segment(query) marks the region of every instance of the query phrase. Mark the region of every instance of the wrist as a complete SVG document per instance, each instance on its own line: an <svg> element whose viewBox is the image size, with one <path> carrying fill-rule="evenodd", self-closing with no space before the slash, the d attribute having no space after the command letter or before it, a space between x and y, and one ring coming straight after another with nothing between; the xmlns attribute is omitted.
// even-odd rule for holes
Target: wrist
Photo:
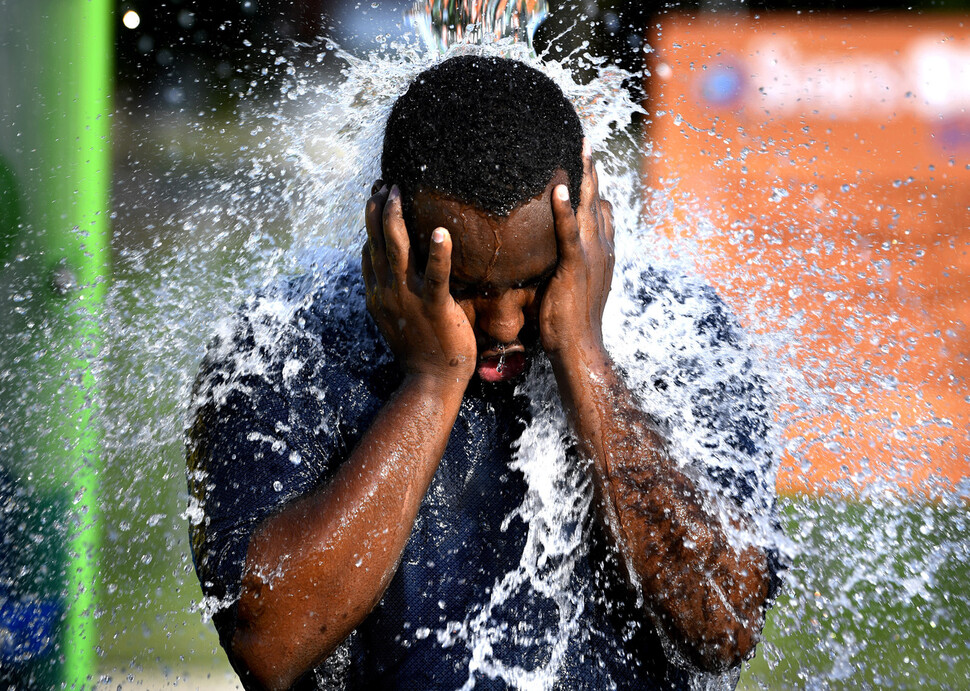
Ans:
<svg viewBox="0 0 970 691"><path fill-rule="evenodd" d="M460 404L471 377L460 376L456 373L449 373L445 374L425 372L408 372L401 387L413 389L421 395L431 397L441 404L446 405L453 403Z"/></svg>
<svg viewBox="0 0 970 691"><path fill-rule="evenodd" d="M453 388L453 386L459 386L463 389L474 376L477 359L473 356L469 357L461 355L453 357L450 361L441 362L422 358L415 358L403 357L398 360L406 377L413 377L419 379L429 385L439 385L445 388Z"/></svg>
<svg viewBox="0 0 970 691"><path fill-rule="evenodd" d="M591 342L581 343L575 342L549 356L560 393L565 400L579 399L606 383L613 369L612 361L601 343Z"/></svg>
<svg viewBox="0 0 970 691"><path fill-rule="evenodd" d="M612 362L601 340L590 337L585 339L569 341L560 348L546 352L557 374L574 375L588 374L594 377L612 369Z"/></svg>

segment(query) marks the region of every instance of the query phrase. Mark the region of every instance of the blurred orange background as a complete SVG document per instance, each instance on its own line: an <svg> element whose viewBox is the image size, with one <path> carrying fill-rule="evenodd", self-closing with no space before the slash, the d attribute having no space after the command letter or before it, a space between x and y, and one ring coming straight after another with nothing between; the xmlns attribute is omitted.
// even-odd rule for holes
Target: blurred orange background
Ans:
<svg viewBox="0 0 970 691"><path fill-rule="evenodd" d="M647 210L669 237L695 247L694 261L756 332L783 334L779 357L806 376L782 411L786 451L778 481L779 492L863 492L883 488L933 496L970 476L970 252L970 24L965 17L857 16L842 18L794 15L667 16L654 30L647 105L651 118L643 178L658 193ZM711 221L715 232L700 232L701 220Z"/></svg>

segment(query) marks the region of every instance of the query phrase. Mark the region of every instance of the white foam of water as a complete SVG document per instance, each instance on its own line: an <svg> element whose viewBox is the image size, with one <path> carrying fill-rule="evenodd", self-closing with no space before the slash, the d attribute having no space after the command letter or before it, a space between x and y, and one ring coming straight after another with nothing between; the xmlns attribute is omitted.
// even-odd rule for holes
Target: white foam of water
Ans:
<svg viewBox="0 0 970 691"><path fill-rule="evenodd" d="M197 250L153 264L155 284L129 294L118 284L109 299L108 330L116 335L108 360L147 348L154 366L141 375L142 386L187 399L202 341L215 316L230 314L254 289L297 271L323 274L334 258L323 246L356 250L362 241L363 205L373 180L378 178L382 130L391 106L413 76L442 58L413 45L400 45L382 53L357 57L341 53L347 67L339 80L318 83L308 70L293 68L281 108L250 117L274 123L274 147L252 151L249 176L228 189L223 179L206 183L230 195L223 205L191 202L184 213L189 232L210 233ZM430 633L444 643L462 639L474 653L469 682L477 675L495 677L524 688L547 688L585 603L568 595L572 567L586 549L582 531L558 531L563 515L583 526L589 514L589 487L584 475L566 463L561 444L564 422L548 378L528 382L537 418L521 440L515 463L528 481L529 493L517 514L530 525L527 544L516 569L497 580L488 603L465 619ZM912 527L912 510L895 500L872 496L873 503L858 508L864 519L826 526L810 505L795 509L793 542L812 570L797 570L790 575L792 598L772 615L788 630L816 626L825 617L877 617L866 624L875 629L900 606L913 606L942 627L951 609L938 590L941 572L967 558L965 518L956 519L943 543L924 554L927 536ZM468 50L511 54L549 74L578 106L601 168L601 191L614 202L617 231L617 275L605 322L606 338L616 360L625 366L634 388L642 391L667 362L664 354L681 347L702 359L705 355L688 328L699 304L667 305L677 313L662 332L652 327L658 317L649 310L637 310L619 286L626 276L633 280L646 262L676 269L702 261L689 236L668 242L658 231L670 210L661 190L646 192L652 217L642 218L638 160L614 152L649 149L623 129L635 107L619 88L624 74L606 68L590 85L575 82L566 68L552 61L542 64L519 45L499 42L488 47L457 47L445 56ZM548 594L557 604L559 631L551 636L544 665L522 670L491 655L493 643L508 634L492 616L521 587ZM837 399L834 391L811 386L805 375L787 363L798 360L798 347L785 336L753 346L779 355L773 366L760 371L773 388L801 402L780 422L814 414ZM127 401L123 410L107 411L109 455L124 447L150 459L179 437L176 427ZM827 675L835 681L857 672L873 644L843 627L840 640L823 640L821 649L835 661ZM699 456L716 467L735 461L732 457L703 454L704 441L686 426L667 429L673 457L685 465ZM151 298L177 316L161 322L149 338L125 325L133 303ZM227 239L241 233L249 238L242 248L224 253L224 269L205 278L218 286L216 300L193 300L196 273L208 271ZM269 349L296 305L270 302L256 306L268 318L257 339ZM750 228L719 229L700 204L689 212L686 223L697 236L735 234L742 243ZM285 205L292 236L287 250L267 230L267 208L277 194ZM672 407L690 414L690 392L678 400L643 398L644 408L660 417ZM739 543L769 541L771 527L758 525L751 535L728 534ZM265 364L252 354L239 355L239 366L257 373ZM712 500L708 510L725 518L731 507ZM717 364L724 375L743 366L739 359ZM288 170L283 185L270 177L283 161ZM153 422L133 431L128 421L133 415ZM637 346L654 354L654 359L636 359ZM954 500L959 507L968 495L964 485ZM769 442L777 457L782 452L776 435ZM752 296L750 316L757 318L757 296ZM199 513L190 507L185 517L197 522ZM798 683L824 685L821 679L800 679ZM136 266L139 258L130 252L125 260ZM209 602L205 611L226 604Z"/></svg>
<svg viewBox="0 0 970 691"><path fill-rule="evenodd" d="M363 207L371 182L378 177L384 124L392 106L414 76L436 62L458 53L500 54L524 61L549 75L576 105L598 162L601 194L613 201L617 238L617 275L605 325L607 341L618 362L633 375L632 385L644 387L661 368L673 366L670 355L706 357L694 331L701 303L665 304L658 308L679 310L678 314L658 315L637 308L623 288L634 285L645 266L644 251L657 243L639 226L639 180L636 166L616 151L638 151L640 142L632 141L628 124L638 108L621 88L625 73L605 66L595 80L581 85L561 63L537 60L523 45L501 40L485 46L457 45L442 56L428 54L412 45L396 46L396 52L375 53L362 58L340 53L347 64L339 83L314 84L296 72L287 94L298 93L299 116L276 116L288 161L296 168L283 194L289 208L294 250L288 254L272 253L262 263L265 282L273 282L278 271L324 273L332 267L333 253L320 247L358 248L362 241ZM477 674L500 679L519 688L550 688L571 639L584 634L576 628L585 604L573 585L575 564L585 555L591 490L587 470L569 465L564 450L565 422L548 368L537 368L525 389L533 402L534 420L519 442L513 466L525 476L529 492L515 514L528 524L528 538L517 568L498 579L482 607L459 622L449 622L435 633L445 646L461 638L472 653L467 688L473 687ZM495 657L493 645L509 635L507 624L495 613L521 589L554 601L559 615L555 627L535 636L544 639L544 661L528 670ZM234 362L236 374L260 375L267 370L266 357L276 357L275 347L301 299L284 300L275 296L246 301L256 347L222 354ZM706 459L713 463L744 462L739 457L719 458L703 451L708 439L699 438L690 423L691 400L696 388L679 400L654 398L665 414L673 406L687 415L686 423L671 429L671 453L687 467L687 459ZM741 362L723 362L717 372L728 375L742 366ZM730 514L725 504L712 501L710 509L714 517ZM253 162L256 180L272 165L270 160ZM228 325L223 325L222 348L229 348ZM751 543L753 536L733 534L735 540ZM638 359L646 349L654 359L646 363ZM302 362L287 362L288 372L301 368ZM222 387L241 386L235 377ZM655 255L649 265L665 263ZM228 391L213 391L219 399Z"/></svg>
<svg viewBox="0 0 970 691"><path fill-rule="evenodd" d="M644 250L660 245L639 222L640 183L635 163L615 152L640 150L641 142L632 141L628 125L633 114L641 110L622 90L624 72L604 66L597 80L580 85L561 63L537 60L522 44L500 41L484 46L456 45L442 56L430 55L412 46L397 46L397 53L375 53L363 58L344 55L347 65L340 84L308 89L311 105L300 118L287 121L288 154L301 171L290 189L296 246L311 247L326 244L355 248L362 240L362 203L372 180L377 178L384 123L393 104L413 77L439 60L461 53L500 54L524 61L549 75L576 105L598 161L601 193L613 202L617 234L617 277L606 320L606 336L612 352L633 376L633 385L643 386L661 368L671 366L671 354L706 357L694 328L703 305L688 301L672 319L637 310L623 290L645 267ZM586 526L591 492L586 472L567 464L562 444L566 430L554 385L538 371L527 387L533 401L535 420L520 440L514 467L526 477L529 493L516 514L528 523L528 539L517 568L496 581L488 602L459 622L450 622L435 633L445 646L462 638L472 652L467 689L472 687L477 674L500 679L521 688L548 688L553 682L570 638L579 634L575 627L584 605L571 586L574 565L585 553L587 535L581 527L564 531L563 525ZM493 614L519 590L525 588L554 600L559 614L556 630L545 632L549 643L544 662L534 669L524 669L494 657L494 644L510 633ZM671 453L686 465L689 458L717 464L744 463L744 458L711 455L689 421L671 430ZM672 405L690 415L692 395L710 382L701 381L680 400L654 398L666 415ZM775 544L770 526L761 525L756 535L731 532L731 538L742 543ZM716 372L723 377L740 372L744 361L722 362ZM711 501L711 514L725 519L734 512L726 502ZM302 256L302 263L324 267L311 251ZM645 348L656 357L648 364L636 359ZM655 255L649 265L670 263ZM654 326L661 321L667 328L659 333Z"/></svg>

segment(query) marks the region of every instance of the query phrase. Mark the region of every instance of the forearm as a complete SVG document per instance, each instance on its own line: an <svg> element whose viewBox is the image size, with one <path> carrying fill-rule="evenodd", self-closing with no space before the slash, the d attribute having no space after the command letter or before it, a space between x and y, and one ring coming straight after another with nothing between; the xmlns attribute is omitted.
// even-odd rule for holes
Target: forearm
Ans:
<svg viewBox="0 0 970 691"><path fill-rule="evenodd" d="M592 462L598 505L607 528L644 597L645 606L687 658L704 669L715 670L731 667L750 655L762 628L767 591L767 555L755 546L739 549L731 545L720 522L705 512L699 491L668 457L664 443L617 374L602 347L576 348L554 361L559 388L582 453Z"/></svg>
<svg viewBox="0 0 970 691"><path fill-rule="evenodd" d="M383 409L330 483L287 506L284 510L265 521L251 537L232 652L264 686L285 688L327 656L366 617L379 600L395 572L418 511L445 448L462 400L464 383L442 384L414 375L408 378Z"/></svg>

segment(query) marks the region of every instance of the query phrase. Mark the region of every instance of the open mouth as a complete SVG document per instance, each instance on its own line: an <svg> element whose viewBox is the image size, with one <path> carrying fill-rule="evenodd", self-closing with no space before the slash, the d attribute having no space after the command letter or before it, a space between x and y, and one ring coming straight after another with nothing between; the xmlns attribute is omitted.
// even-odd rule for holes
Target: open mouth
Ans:
<svg viewBox="0 0 970 691"><path fill-rule="evenodd" d="M520 348L515 350L507 350L494 354L487 352L478 361L477 373L482 380L488 382L500 382L513 380L518 377L524 372L526 365L525 351Z"/></svg>

